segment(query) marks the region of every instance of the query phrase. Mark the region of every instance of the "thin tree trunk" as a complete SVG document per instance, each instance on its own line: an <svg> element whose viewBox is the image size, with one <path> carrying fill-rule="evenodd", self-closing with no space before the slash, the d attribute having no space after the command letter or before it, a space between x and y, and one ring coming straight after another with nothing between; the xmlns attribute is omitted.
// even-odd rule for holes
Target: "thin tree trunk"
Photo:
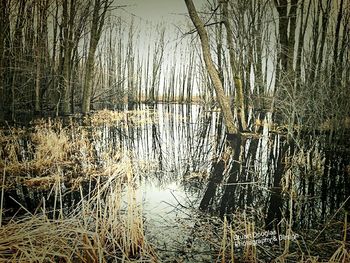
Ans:
<svg viewBox="0 0 350 263"><path fill-rule="evenodd" d="M48 1L46 0L37 2L37 33L36 31L37 36L36 59L36 71L35 90L35 94L34 113L39 114L41 110L41 98L42 98L41 94L42 76L43 72L44 64L46 60L45 58L47 54L47 32L48 34L47 27L47 15Z"/></svg>
<svg viewBox="0 0 350 263"><path fill-rule="evenodd" d="M244 131L247 127L246 118L245 102L242 79L239 72L238 68L238 64L235 55L233 41L233 35L231 26L228 17L229 17L228 10L228 0L224 0L226 1L222 1L223 9L223 22L225 26L226 30L228 49L229 49L230 65L234 82L236 93L235 105L240 122Z"/></svg>
<svg viewBox="0 0 350 263"><path fill-rule="evenodd" d="M326 39L328 28L329 18L331 10L331 5L332 1L331 0L327 0L325 8L324 5L323 7L322 1L319 1L320 8L322 12L321 37L320 48L318 53L317 74L319 75L322 68L323 61L324 57L324 50L326 43Z"/></svg>
<svg viewBox="0 0 350 263"><path fill-rule="evenodd" d="M163 61L164 51L164 43L165 29L162 29L161 33L160 34L159 42L155 44L154 54L153 55L152 76L152 80L150 90L150 97L149 99L151 103L155 102L157 98L156 93L157 93L156 88L159 89L160 76L161 72L161 66Z"/></svg>
<svg viewBox="0 0 350 263"><path fill-rule="evenodd" d="M280 65L281 71L282 74L287 72L288 64L288 15L287 17L288 1L286 0L275 0L275 6L278 12L279 16L279 27L278 25L279 43L280 47L279 48L279 52L277 61ZM278 84L280 81L281 75L275 77L279 78Z"/></svg>
<svg viewBox="0 0 350 263"><path fill-rule="evenodd" d="M332 73L332 78L331 85L335 87L337 87L339 83L338 84L339 76L341 76L341 71L339 67L338 66L338 61L339 55L338 57L339 43L339 36L341 23L343 15L343 4L344 0L340 0L340 4L338 13L336 26L335 31L334 41L333 54L333 61L332 70L331 75Z"/></svg>
<svg viewBox="0 0 350 263"><path fill-rule="evenodd" d="M319 13L320 13L318 2L318 0L311 0L309 1L313 1L313 7L314 5L313 12L313 18L312 25L313 23L312 34L312 53L311 60L310 79L310 85L312 85L316 80L317 76L316 72L317 68L317 51L319 39L319 29L320 17Z"/></svg>
<svg viewBox="0 0 350 263"><path fill-rule="evenodd" d="M237 134L238 130L234 123L234 119L233 114L230 107L230 103L228 98L225 93L223 87L218 71L215 66L211 57L209 42L209 38L202 21L199 17L196 10L192 0L185 0L186 5L191 19L198 32L201 42L203 56L208 73L214 86L219 104L222 110L227 130L228 133L233 134Z"/></svg>
<svg viewBox="0 0 350 263"><path fill-rule="evenodd" d="M300 23L298 41L297 53L296 70L296 79L297 87L299 86L301 74L301 65L302 57L303 45L305 37L306 30L308 22L310 11L311 1L309 1L309 3L306 15L305 22L304 24L304 1L301 2L300 15Z"/></svg>
<svg viewBox="0 0 350 263"><path fill-rule="evenodd" d="M288 16L289 20L289 29L287 58L287 70L288 76L292 84L295 80L294 67L293 68L294 62L294 51L295 41L296 23L298 0L291 0L291 5Z"/></svg>
<svg viewBox="0 0 350 263"><path fill-rule="evenodd" d="M92 92L92 81L94 68L95 58L95 54L99 40L101 35L106 13L109 5L109 1L105 0L101 2L101 0L95 0L92 20L91 27L91 31L89 48L86 66L85 80L83 94L82 109L82 113L85 114L89 112L90 108ZM100 12L101 8L103 3L103 9L101 15Z"/></svg>
<svg viewBox="0 0 350 263"><path fill-rule="evenodd" d="M8 97L6 88L8 81L8 74L6 74L8 70L10 41L10 30L9 7L9 1L5 0L0 0L0 29L1 27L0 34L0 122L5 120L6 114L8 110Z"/></svg>

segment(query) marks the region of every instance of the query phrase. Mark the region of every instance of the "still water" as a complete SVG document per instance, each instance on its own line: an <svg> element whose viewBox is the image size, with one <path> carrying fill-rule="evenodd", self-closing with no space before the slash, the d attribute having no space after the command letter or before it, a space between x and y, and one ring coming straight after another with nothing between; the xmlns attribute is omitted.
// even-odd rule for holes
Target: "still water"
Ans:
<svg viewBox="0 0 350 263"><path fill-rule="evenodd" d="M193 242L195 229L195 225L199 219L200 214L198 208L201 194L205 186L204 182L210 172L212 160L216 157L219 140L217 129L220 124L218 112L210 112L197 105L159 104L153 108L144 105L137 109L141 114L139 123L149 120L148 124L126 126L123 130L123 137L117 142L124 153L129 155L135 164L134 173L138 174L140 179L137 195L142 202L143 214L145 218L146 237L151 243L155 244L162 258L181 258L192 261L202 261L206 259L211 262L212 258L210 245L204 242ZM114 126L103 130L105 141L101 141L101 145L110 142L110 138L114 136L113 132ZM136 166L140 163L142 167Z"/></svg>
<svg viewBox="0 0 350 263"><path fill-rule="evenodd" d="M266 118L259 132L248 132L243 135L239 145L228 145L219 112L200 105L160 104L152 106L142 104L133 109L139 113L132 118L127 115L119 124L103 123L86 128L93 131L94 150L103 163L103 154L111 149L117 149L121 156L127 156L132 162L133 172L137 177L137 197L142 206L146 237L157 249L162 258L176 258L191 262L205 261L210 262L216 259L221 237L216 233L216 229L222 226L223 218L227 218L239 234L241 221L246 225L248 221L254 224L258 231L280 231L289 225L294 231L302 233L316 232L330 224L330 219L342 220L344 211L349 211L350 181L350 155L348 145L349 141L340 139L330 145L325 135L317 135L304 134L292 135L273 130ZM25 204L28 209L37 207L36 201L41 200L39 193L30 193L23 188L21 193L11 191L19 203ZM240 152L236 159L232 156L233 148ZM251 124L252 131L258 129ZM79 194L71 197L79 199Z"/></svg>
<svg viewBox="0 0 350 263"><path fill-rule="evenodd" d="M123 135L115 142L137 163L144 163L147 167L143 172L144 167L135 170L140 176L139 198L143 200L143 205L147 234L150 240L155 243L163 255L176 255L183 254L183 259L195 262L200 254L200 261L213 260L211 252L219 249L207 240L220 239L216 236L207 237L207 230L216 223L207 224L206 220L210 215L214 221L227 217L239 229L238 218L247 218L254 223L259 231L281 231L290 225L296 231L317 233L325 225L329 224L329 218L343 220L343 210L349 209L349 151L342 140L329 145L325 136L304 134L293 136L272 130L267 120L258 133L245 133L240 145L236 145L240 152L239 160L233 160L231 147L225 143L225 135L219 113L198 105L160 104L153 107L143 105L138 108L142 113L139 120L151 120L148 124L127 126L121 129ZM115 127L105 128L102 144L110 143L115 135L112 131Z"/></svg>

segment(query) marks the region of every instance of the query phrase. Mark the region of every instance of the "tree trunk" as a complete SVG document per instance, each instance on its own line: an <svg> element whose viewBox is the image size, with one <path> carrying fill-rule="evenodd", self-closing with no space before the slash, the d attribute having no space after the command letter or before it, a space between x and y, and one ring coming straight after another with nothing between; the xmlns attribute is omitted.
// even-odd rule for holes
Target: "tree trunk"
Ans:
<svg viewBox="0 0 350 263"><path fill-rule="evenodd" d="M101 2L101 0L95 0L93 12L90 40L88 56L86 63L86 67L85 80L83 94L82 109L82 113L85 114L90 111L90 107L92 91L92 83L94 68L95 58L95 54L99 40L101 35L106 13L109 5L109 1L105 0ZM100 11L103 5L102 13L100 15Z"/></svg>
<svg viewBox="0 0 350 263"><path fill-rule="evenodd" d="M225 26L226 30L227 43L229 51L230 65L236 91L235 107L238 115L241 126L244 131L247 127L246 120L244 93L242 79L239 72L238 68L238 64L235 55L233 41L233 35L231 26L228 17L229 17L228 12L228 0L222 1L223 9L223 22Z"/></svg>
<svg viewBox="0 0 350 263"><path fill-rule="evenodd" d="M331 85L335 87L339 86L339 82L341 74L341 70L338 61L339 55L338 57L339 43L340 35L339 37L340 31L341 23L343 16L343 5L344 1L342 0L341 0L337 17L337 21L335 31L334 41L333 52L333 58L332 73L331 71L332 78Z"/></svg>
<svg viewBox="0 0 350 263"><path fill-rule="evenodd" d="M158 42L158 43L155 44L153 55L152 76L152 80L150 89L149 100L152 104L153 103L158 99L156 95L156 93L158 93L160 78L162 62L163 62L164 50L164 45L165 29L162 29Z"/></svg>
<svg viewBox="0 0 350 263"><path fill-rule="evenodd" d="M297 51L296 72L296 79L297 87L299 86L301 75L301 67L302 57L303 45L305 37L306 30L309 18L310 11L311 1L309 2L306 15L305 22L304 21L304 1L301 2L300 13L300 22L299 31L298 42Z"/></svg>
<svg viewBox="0 0 350 263"><path fill-rule="evenodd" d="M10 35L10 30L9 11L8 0L0 0L0 29L1 27L0 34L0 122L4 120L8 106L6 105L8 101L7 100L7 89L6 89L8 77L7 70L9 66L8 63L9 59Z"/></svg>
<svg viewBox="0 0 350 263"><path fill-rule="evenodd" d="M36 34L37 36L36 59L35 57L36 63L36 69L35 92L34 113L39 114L41 110L41 103L42 105L41 98L42 98L41 91L43 75L43 70L45 65L47 61L46 57L48 53L47 44L48 35L47 24L47 18L48 4L49 4L48 0L44 0L40 1L37 1L37 30Z"/></svg>
<svg viewBox="0 0 350 263"><path fill-rule="evenodd" d="M329 18L330 20L331 6L332 2L331 0L327 0L325 8L322 3L322 1L319 1L320 8L322 12L321 34L321 38L320 47L318 53L318 57L317 70L316 74L318 74L317 77L321 72L322 67L323 63L324 55L324 50L326 43L326 38L328 30Z"/></svg>
<svg viewBox="0 0 350 263"><path fill-rule="evenodd" d="M93 36L91 34L91 38L86 66L85 80L83 94L82 109L82 113L86 114L90 111L90 107L92 90L92 84L91 84L93 77L95 57L95 52L97 47L97 43Z"/></svg>
<svg viewBox="0 0 350 263"><path fill-rule="evenodd" d="M279 16L279 21L278 19L279 25L278 27L279 31L278 30L279 38L279 46L280 44L279 50L278 57L277 61L280 65L281 72L282 74L287 72L288 64L288 15L287 17L288 1L286 0L275 0L275 6L278 12ZM281 74L280 76L276 76L278 79L278 83L280 83Z"/></svg>
<svg viewBox="0 0 350 263"><path fill-rule="evenodd" d="M287 73L291 83L294 83L295 79L294 69L293 64L294 66L294 50L295 42L296 22L297 12L298 0L291 0L291 5L288 16L289 22L289 31L287 52Z"/></svg>
<svg viewBox="0 0 350 263"><path fill-rule="evenodd" d="M201 42L203 57L209 75L214 86L218 102L222 110L225 123L227 130L228 134L236 134L239 132L236 126L235 126L233 114L230 107L230 103L228 98L225 93L223 87L218 71L215 66L211 57L209 42L209 38L202 21L198 15L195 7L192 0L185 0L186 5L191 19L198 32Z"/></svg>
<svg viewBox="0 0 350 263"><path fill-rule="evenodd" d="M72 20L69 16L72 14L68 12L68 0L64 0L62 4L63 4L62 30L63 34L63 44L61 47L61 54L63 54L62 60L63 60L61 76L61 88L62 86L61 93L61 98L62 102L61 107L61 112L64 116L65 115L69 113L69 93L70 87L69 74L70 66L69 68L70 54L71 56L70 47L71 39L69 39L69 33L70 21L73 21Z"/></svg>

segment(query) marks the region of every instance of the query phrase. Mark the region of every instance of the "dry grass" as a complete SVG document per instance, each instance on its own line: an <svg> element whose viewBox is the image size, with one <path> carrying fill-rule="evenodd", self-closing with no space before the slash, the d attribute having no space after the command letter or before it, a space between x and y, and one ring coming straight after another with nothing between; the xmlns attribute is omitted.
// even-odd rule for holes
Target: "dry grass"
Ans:
<svg viewBox="0 0 350 263"><path fill-rule="evenodd" d="M343 230L343 240L342 240L339 242L340 244L338 248L334 253L330 259L329 262L341 262L343 263L350 262L350 258L349 245L347 242L347 235L349 230L348 227L348 215L349 214L345 213L344 225Z"/></svg>
<svg viewBox="0 0 350 263"><path fill-rule="evenodd" d="M0 162L0 168L6 170L6 174L14 176L32 176L36 174L40 175L40 176L52 174L51 168L57 166L71 165L73 161L72 157L78 150L77 145L73 143L73 139L69 136L67 128L63 128L60 121L53 123L49 120L48 122L42 122L36 125L34 130L26 129L12 129L8 131L6 135L2 131L2 139L0 143L0 153L1 157Z"/></svg>
<svg viewBox="0 0 350 263"><path fill-rule="evenodd" d="M53 215L53 219L48 217L44 202L39 214L28 214L20 219L13 219L8 223L0 228L0 262L107 262L156 261L156 256L152 249L145 240L141 207L137 202L135 195L135 186L131 164L126 161L121 163L118 169L113 171L107 180L98 180L96 187L90 194L90 198L86 199L82 195L82 200L69 215L65 216L62 210L62 199L60 184L55 184L52 190L55 194L55 200L58 204L55 209L58 216Z"/></svg>
<svg viewBox="0 0 350 263"><path fill-rule="evenodd" d="M152 110L148 109L142 110L136 110L117 112L119 111L113 111L105 109L100 111L95 112L91 117L91 125L99 125L104 124L115 125L119 126L120 125L128 126L130 125L135 126L139 126L151 124L155 123L157 121L157 117L156 113Z"/></svg>
<svg viewBox="0 0 350 263"><path fill-rule="evenodd" d="M72 147L71 142L67 133L67 129L63 129L62 125L59 121L56 125L51 125L50 121L46 127L46 125L42 126L36 126L35 131L32 135L32 142L35 144L36 148L34 159L52 162L58 162L62 161L67 160L68 155Z"/></svg>
<svg viewBox="0 0 350 263"><path fill-rule="evenodd" d="M149 163L133 163L117 149L106 145L97 156L95 143L103 136L96 131L78 127L72 123L68 126L63 126L61 121L49 121L38 122L33 130L15 129L0 132L0 151L1 191L0 208L3 212L3 195L7 188L15 187L19 183L28 187L41 187L50 189L50 195L54 195L54 204L53 211L46 211L45 200L37 214L26 213L22 218L5 219L0 214L0 262L128 262L132 261L145 262L153 262L159 260L152 247L147 243L144 233L142 206L137 200L135 190L137 181L134 175L133 167L137 167L141 170L149 170ZM221 237L217 244L212 244L218 252L217 262L288 262L291 258L297 262L326 262L313 255L307 248L302 251L299 241L288 240L281 245L280 256L276 255L276 251L265 251L264 258L259 258L262 250L270 250L268 242L257 246L254 242L258 239L255 234L265 231L256 228L252 219L248 219L244 216L237 216L229 223L225 218L218 232L210 234L206 226L204 230L208 242L213 242L213 237L220 233ZM90 122L94 125L148 125L158 120L152 111L115 112L101 111L94 113ZM62 198L62 183L70 181L71 189L80 190L81 200L68 215L64 209ZM306 150L292 162L316 171L323 165L323 160L318 156L312 156ZM328 262L350 262L348 249L349 244L345 234ZM291 176L287 176L283 184L285 192L289 193L292 201L295 184ZM88 196L83 196L82 180L95 181L96 185ZM236 234L247 237L244 244L237 248ZM291 220L286 220L285 235L291 235ZM347 216L344 222L344 233L347 233ZM291 251L299 246L298 255ZM24 139L28 145L23 146Z"/></svg>
<svg viewBox="0 0 350 263"><path fill-rule="evenodd" d="M219 256L216 262L222 262L220 263L230 262L234 263L235 261L235 243L234 232L231 224L229 224L226 217L224 217L223 226L223 234L221 243L221 247L220 251Z"/></svg>
<svg viewBox="0 0 350 263"><path fill-rule="evenodd" d="M13 221L1 228L0 237L1 235L0 248L0 262L54 262L60 260L64 262L75 262L75 260L83 262L89 262L85 254L84 253L95 250L91 243L85 241L97 239L92 232L85 229L78 218L74 218L54 220L50 220L44 216L38 216L30 215L19 221ZM87 259L84 261L83 258Z"/></svg>
<svg viewBox="0 0 350 263"><path fill-rule="evenodd" d="M135 196L136 180L130 161L127 156L123 156L116 150L108 146L100 156L96 156L94 136L99 136L93 131L88 131L73 124L64 127L60 121L48 121L39 121L33 129L13 129L6 131L1 131L0 144L0 167L3 174L1 189L0 245L0 262L153 262L158 259L151 246L147 244L144 234L142 208ZM12 188L19 184L29 187L49 189L48 193L54 197L53 211L47 211L44 197L41 208L37 208L35 215L28 211L25 216L12 218L2 218L3 204L3 195L7 188ZM75 189L80 191L81 201L68 211L64 207L62 196L65 189L61 187L64 182L69 182L71 192ZM97 184L87 196L83 196L83 189L82 182L88 180ZM24 139L28 145L23 146Z"/></svg>
<svg viewBox="0 0 350 263"><path fill-rule="evenodd" d="M349 243L346 236L349 232L349 227L347 221L347 214L346 212L342 230L343 236L342 240L335 240L320 245L322 250L334 251L332 255L327 257L319 255L313 249L314 245L292 231L287 220L285 230L279 233L279 242L275 234L269 235L267 230L255 228L252 218L248 219L244 214L240 216L234 216L232 222L228 222L225 217L220 228L214 230L222 236L221 243L217 245L219 248L216 260L215 262L221 263L236 262L272 262L285 263L289 262L304 263L350 263Z"/></svg>

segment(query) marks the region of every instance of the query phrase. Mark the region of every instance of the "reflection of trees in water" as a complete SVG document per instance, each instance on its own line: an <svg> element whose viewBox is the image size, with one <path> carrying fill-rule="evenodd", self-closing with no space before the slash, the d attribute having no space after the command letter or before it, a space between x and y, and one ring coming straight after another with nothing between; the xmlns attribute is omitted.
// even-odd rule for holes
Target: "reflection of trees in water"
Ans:
<svg viewBox="0 0 350 263"><path fill-rule="evenodd" d="M180 182L184 175L192 172L205 171L208 164L207 160L212 153L215 142L215 119L210 111L203 113L204 109L198 106L174 104L168 105L155 105L151 108L145 105L136 106L135 110L139 111L138 119L132 118L126 113L123 120L113 123L107 122L92 126L90 121L86 121L87 126L83 128L91 145L89 150L94 158L94 165L105 167L108 163L103 156L107 154L114 157L113 162L118 162L119 158L126 156L131 159L135 173L160 186L176 181ZM34 211L43 198L47 199L47 207L55 201L48 197L49 192L43 190L28 188L24 185L18 184L17 191L8 192L7 197L11 196L30 211ZM78 201L82 196L78 194L66 194L63 199L65 206ZM15 208L20 208L11 198L5 202ZM84 185L84 191L89 191L89 185ZM27 155L25 148L20 151Z"/></svg>
<svg viewBox="0 0 350 263"><path fill-rule="evenodd" d="M269 133L267 147L262 147L264 138L257 138L253 137L242 139L240 143L236 145L226 141L226 150L222 153L220 158L213 162L210 177L200 203L200 209L207 211L211 211L222 216L228 216L239 211L245 211L260 219L265 217L265 225L266 229L272 229L284 218L292 218L293 226L297 228L307 228L314 227L325 222L331 216L343 205L350 207L343 202L350 196L348 187L349 183L349 151L344 147L335 146L331 147L320 137L308 136L296 143L279 134ZM236 156L231 155L227 162L227 154L229 147L235 147ZM262 156L269 157L265 160Z"/></svg>
<svg viewBox="0 0 350 263"><path fill-rule="evenodd" d="M187 194L192 197L201 196L199 203L201 209L222 215L229 215L238 211L250 211L260 223L263 216L267 228L271 228L283 218L288 218L291 211L294 227L307 228L323 223L343 205L349 210L349 203L342 204L350 195L349 154L345 138L333 146L320 136L306 135L296 143L288 141L284 136L272 132L261 135L245 135L240 138L225 138L222 127L222 121L217 113L206 111L203 106L175 105L155 105L151 110L142 105L136 109L142 112L140 120L151 120L140 125L127 119L117 125L90 126L86 128L98 166L106 165L102 158L104 153L112 151L116 153L122 152L114 158L121 158L125 155L130 156L136 173L160 186L175 182L182 183ZM7 207L20 208L15 199L31 211L35 210L43 199L50 195L47 191L29 189L18 183L17 190L9 191L5 196ZM80 198L81 194L72 192L63 195L64 206L69 207ZM86 195L93 186L85 185L84 190ZM53 202L50 196L46 202L47 209ZM205 176L208 171L210 175L209 181ZM202 191L205 183L207 188Z"/></svg>

